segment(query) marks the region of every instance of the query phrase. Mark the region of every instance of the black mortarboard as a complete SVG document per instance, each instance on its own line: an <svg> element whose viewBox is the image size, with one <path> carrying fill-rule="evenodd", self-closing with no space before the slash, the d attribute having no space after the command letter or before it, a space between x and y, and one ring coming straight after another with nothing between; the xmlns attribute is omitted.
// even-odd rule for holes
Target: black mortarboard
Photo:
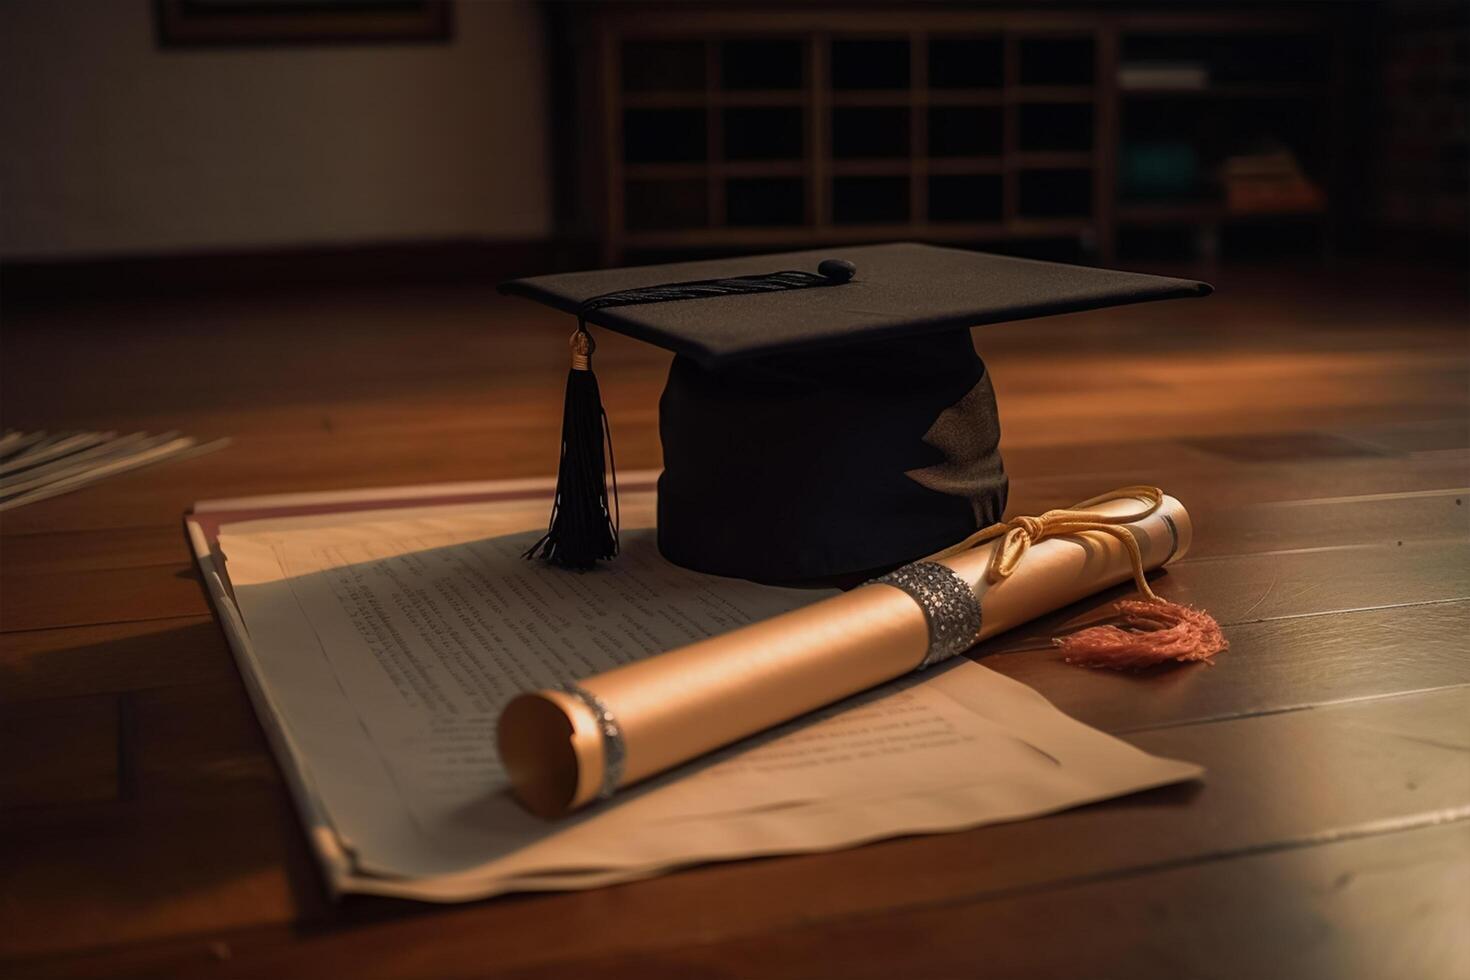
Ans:
<svg viewBox="0 0 1470 980"><path fill-rule="evenodd" d="M577 315L557 497L551 529L533 552L576 567L616 553L615 499L610 507L603 477L605 422L591 372L589 323L664 347L676 354L659 408L665 467L658 486L658 543L665 558L692 569L771 582L830 580L877 572L940 550L1001 517L1007 492L993 391L968 327L1159 299L1207 295L1212 289L1204 283L901 243L552 275L506 282L501 288Z"/></svg>

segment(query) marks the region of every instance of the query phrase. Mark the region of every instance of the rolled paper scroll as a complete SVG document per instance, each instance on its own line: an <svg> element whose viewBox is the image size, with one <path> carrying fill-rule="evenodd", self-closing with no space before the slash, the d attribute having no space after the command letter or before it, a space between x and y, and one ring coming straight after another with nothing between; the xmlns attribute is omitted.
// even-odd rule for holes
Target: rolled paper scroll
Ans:
<svg viewBox="0 0 1470 980"><path fill-rule="evenodd" d="M1183 505L1152 487L1131 487L1058 511L994 526L951 548L849 591L781 615L590 677L566 688L522 694L505 707L498 724L499 751L517 797L538 816L556 817L711 751L900 676L960 654L978 642L1134 577L1149 596L1141 574L1180 558L1189 548L1192 527Z"/></svg>

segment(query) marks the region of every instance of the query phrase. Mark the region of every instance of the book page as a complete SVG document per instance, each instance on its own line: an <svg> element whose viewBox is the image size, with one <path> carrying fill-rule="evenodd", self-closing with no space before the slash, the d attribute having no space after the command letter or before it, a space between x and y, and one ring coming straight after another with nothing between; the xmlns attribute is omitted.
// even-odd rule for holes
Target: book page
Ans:
<svg viewBox="0 0 1470 980"><path fill-rule="evenodd" d="M965 661L890 684L731 747L568 819L550 822L529 815L511 797L494 748L494 725L501 709L516 693L564 683L818 600L831 592L774 588L690 572L661 559L651 530L629 532L618 560L583 574L521 559L536 534L490 534L471 509L425 517L240 534L226 527L219 538L259 667L345 850L360 873L380 879L365 889L446 899L523 888L588 886L694 861L831 846L928 827L1007 819L1193 775L1198 769L1149 757L1066 718L1030 690Z"/></svg>
<svg viewBox="0 0 1470 980"><path fill-rule="evenodd" d="M342 781L354 784L353 810L360 808L363 785L379 787L372 808L383 808L386 793L410 823L393 836L404 856L384 863L384 871L408 874L435 873L484 862L543 827L508 798L493 736L499 712L516 693L567 683L629 661L766 618L830 594L830 590L781 589L693 573L661 560L648 530L626 534L619 560L589 572L571 572L520 558L535 535L480 537L475 518L438 518L292 535L220 536L247 629L294 635L300 660L313 644L357 720L333 719L335 760L350 729L360 729L376 765L352 764ZM302 704L303 725L316 730L318 705ZM370 853L363 830L353 834L360 857ZM420 847L404 839L410 829L418 831Z"/></svg>

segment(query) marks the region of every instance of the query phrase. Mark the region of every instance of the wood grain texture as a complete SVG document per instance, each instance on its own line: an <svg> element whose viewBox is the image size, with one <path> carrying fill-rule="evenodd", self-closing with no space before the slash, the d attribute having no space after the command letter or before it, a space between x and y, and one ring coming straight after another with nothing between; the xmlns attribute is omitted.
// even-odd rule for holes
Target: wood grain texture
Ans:
<svg viewBox="0 0 1470 980"><path fill-rule="evenodd" d="M211 617L195 616L0 634L0 704L129 691L233 678L236 672L224 636Z"/></svg>
<svg viewBox="0 0 1470 980"><path fill-rule="evenodd" d="M116 697L91 696L43 702L21 702L0 706L0 739L12 749L0 754L0 810L117 800L120 794L120 736L121 710Z"/></svg>
<svg viewBox="0 0 1470 980"><path fill-rule="evenodd" d="M1470 353L1464 286L1409 269L1336 275L1243 272L1214 276L1221 291L1204 304L1166 304L984 328L975 335L999 391L1014 514L1065 505L1116 485L1156 482L1187 502L1198 528L1194 552L1157 581L1165 595L1210 607L1226 624L1232 648L1217 664L1124 677L1059 664L1047 637L1103 613L1120 591L1062 611L978 651L986 664L1035 687L1071 714L1150 750L1207 765L1207 780L1032 821L822 854L712 866L588 894L518 896L446 910L383 900L328 901L289 799L194 575L178 519L196 498L547 474L553 469L565 371L563 319L476 286L209 296L10 312L0 336L0 422L10 426L169 429L236 440L221 453L147 469L0 516L0 836L0 972L18 975L263 975L785 976L1115 975L1452 976L1465 960L1450 928L1466 911L1448 884L1465 874L1470 610ZM656 405L668 357L613 336L599 338L598 369L622 467L659 466Z"/></svg>
<svg viewBox="0 0 1470 980"><path fill-rule="evenodd" d="M1213 664L1151 671L1135 675L1082 671L1063 662L1050 643L1050 634L1029 626L1017 631L1027 635L1001 637L971 654L981 663L1036 689L1069 715L1107 731L1121 732L1302 708L1470 683L1470 657L1465 656L1465 637L1470 636L1470 602L1458 601L1423 607L1392 607L1324 617L1301 617L1232 626L1228 630L1231 648Z"/></svg>
<svg viewBox="0 0 1470 980"><path fill-rule="evenodd" d="M1195 759L1210 770L1206 781L1158 790L1049 817L946 835L901 838L850 851L702 867L671 877L589 892L519 897L383 921L384 902L355 902L325 912L308 934L287 941L283 929L241 930L228 938L232 959L212 965L222 975L259 975L291 968L312 972L345 971L380 976L469 976L531 968L550 971L597 957L656 956L691 942L756 943L774 931L864 917L889 917L911 910L1037 893L1070 882L1117 878L1175 867L1208 866L1263 852L1312 847L1338 840L1402 832L1470 817L1464 777L1464 713L1470 709L1470 688L1135 734L1129 739L1149 751ZM197 941L157 949L141 972L158 973L178 956L190 961L181 974L202 968ZM495 937L494 964L478 957L489 929ZM147 893L127 917L135 919L148 907ZM255 905L238 910L242 917L261 912ZM785 966L796 973L802 960Z"/></svg>
<svg viewBox="0 0 1470 980"><path fill-rule="evenodd" d="M1335 480L1332 489L1357 491L1351 495L1310 495L1318 484L1302 485L1290 463L1275 469L1250 468L1256 482L1275 478L1280 499L1272 503L1230 503L1207 491L1206 482L1234 479L1241 465L1199 454L1176 442L1109 442L1006 453L1013 474L1010 513L1030 512L1075 502L1052 489L1050 499L1040 500L1031 488L1045 476L1069 478L1081 490L1083 480L1158 479L1166 471L1170 490L1185 499L1201 530L1192 551L1195 556L1333 545L1470 536L1470 442L1463 461L1438 455L1395 456L1365 464L1363 460L1324 460L1313 472L1317 480ZM14 532L4 536L0 575L8 568L21 575L167 565L191 556L175 514L166 523L113 529ZM1102 469L1124 457L1148 466L1130 473L1109 474ZM1384 427L1385 438L1398 437L1391 428ZM1401 490L1407 480L1421 489ZM1302 519L1302 507L1312 511L1308 520Z"/></svg>
<svg viewBox="0 0 1470 980"><path fill-rule="evenodd" d="M182 528L175 523L166 525L34 534L10 534L5 536L0 574L19 574L28 575L94 571L133 567L142 568L176 564L181 554L188 555Z"/></svg>
<svg viewBox="0 0 1470 980"><path fill-rule="evenodd" d="M575 976L592 972L649 978L809 977L812 963L828 963L839 949L845 977L884 979L900 963L904 977L1002 976L1020 978L1170 976L1268 977L1376 980L1388 976L1453 977L1470 972L1470 947L1461 939L1470 901L1462 882L1470 872L1470 827L1456 825L1241 857L1228 862L1197 864L994 899L949 903L910 912L858 916L838 922L795 925L755 938L549 964L505 973L516 978Z"/></svg>
<svg viewBox="0 0 1470 980"><path fill-rule="evenodd" d="M6 574L0 584L7 598L0 612L0 632L24 631L106 623L127 623L163 618L209 615L210 609L192 564L172 562L159 566Z"/></svg>
<svg viewBox="0 0 1470 980"><path fill-rule="evenodd" d="M1461 532L1459 497L1378 501L1356 517L1342 517L1340 504L1294 510L1247 509L1221 521L1221 531L1201 535L1201 548L1172 565L1158 591L1177 601L1208 604L1222 624L1393 605L1418 604L1470 597L1470 532ZM121 549L119 559L98 561L92 567L31 570L22 565L0 575L0 584L8 600L0 611L0 633L209 615L209 609L192 563L134 564ZM1332 588L1313 590L1302 583L1320 582L1330 567ZM1208 529L1210 510L1195 518Z"/></svg>

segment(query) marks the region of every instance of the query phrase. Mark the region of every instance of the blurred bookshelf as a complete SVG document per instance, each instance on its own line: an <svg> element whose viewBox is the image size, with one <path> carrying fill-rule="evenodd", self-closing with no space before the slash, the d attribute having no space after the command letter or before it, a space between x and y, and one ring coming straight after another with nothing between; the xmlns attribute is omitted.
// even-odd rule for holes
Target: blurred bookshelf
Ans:
<svg viewBox="0 0 1470 980"><path fill-rule="evenodd" d="M575 231L596 241L603 261L612 264L654 255L789 248L896 239L975 245L1073 239L1084 256L1112 262L1133 231L1177 227L1202 240L1235 223L1305 222L1326 228L1341 121L1330 97L1341 64L1331 6L1280 13L1260 8L1075 12L995 9L733 5L705 8L630 3L560 8L581 76L572 101L577 142L561 151L577 160L564 213L592 218Z"/></svg>

